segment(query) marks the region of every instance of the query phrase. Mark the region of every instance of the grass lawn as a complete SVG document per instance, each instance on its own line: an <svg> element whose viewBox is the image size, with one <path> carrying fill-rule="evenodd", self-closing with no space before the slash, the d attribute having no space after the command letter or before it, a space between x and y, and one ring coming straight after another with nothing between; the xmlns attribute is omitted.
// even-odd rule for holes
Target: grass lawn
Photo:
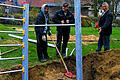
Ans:
<svg viewBox="0 0 120 80"><path fill-rule="evenodd" d="M38 60L36 49L36 44L34 43L30 43L29 41L29 52L28 50L29 65L32 66L37 64L41 64L40 63ZM95 52L95 51L97 48L97 43L91 43L93 44L84 45L83 43L82 48L82 52L83 56L89 53L91 53ZM23 62L20 60L7 60L5 61L0 61L0 68L8 68L13 66L17 64L21 64ZM14 41L21 42L23 41L21 40L9 37L7 33L0 33L0 37L4 38L1 41L0 39L0 44L6 43L7 44ZM87 27L82 27L82 35L94 35L99 36L98 34L98 30L93 29L95 28ZM9 53L8 53L2 56L4 58L17 57L21 57L22 55L22 49L21 47L17 47L19 49L13 52ZM113 35L112 33L111 38L118 39L120 39L119 34L120 36L119 30L120 32L120 27L113 27ZM10 30L15 31L10 27L23 27L21 26L15 26L9 25L5 26L0 24L0 31L6 31ZM111 49L120 49L120 41L111 41L110 44ZM51 60L58 59L57 57L56 59L55 53L56 55L56 51L55 48L52 48L48 47L48 54L53 57L52 58ZM69 43L67 47L69 48L68 52L70 55L70 51L71 52L74 47L75 49L75 43ZM16 48L16 47L0 47L1 52L3 52ZM29 38L32 39L36 39L36 37L34 33L34 31L30 31L29 34ZM52 34L56 34L56 27L51 27ZM75 33L75 27L71 27L71 31L70 34L74 35ZM23 36L20 34L14 34L16 35ZM75 54L75 53L76 52L72 53ZM52 43L51 41L50 43Z"/></svg>

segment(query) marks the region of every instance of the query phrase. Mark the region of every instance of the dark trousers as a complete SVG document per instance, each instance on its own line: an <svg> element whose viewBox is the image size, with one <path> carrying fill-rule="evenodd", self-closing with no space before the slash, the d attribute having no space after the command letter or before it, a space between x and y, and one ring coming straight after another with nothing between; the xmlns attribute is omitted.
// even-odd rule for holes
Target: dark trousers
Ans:
<svg viewBox="0 0 120 80"><path fill-rule="evenodd" d="M69 38L69 32L62 31L58 31L57 34L57 44L56 45L59 51L61 50L61 46L62 36L63 38L62 51L62 54L65 54L67 45ZM57 51L56 50L56 55L58 55Z"/></svg>
<svg viewBox="0 0 120 80"><path fill-rule="evenodd" d="M46 41L43 41L42 38L42 34L39 33L39 31L36 31L37 43L37 53L39 60L44 59L42 58L47 58L48 56L47 49L47 39L46 40ZM47 37L46 35L46 39Z"/></svg>
<svg viewBox="0 0 120 80"><path fill-rule="evenodd" d="M98 45L98 49L96 50L101 51L102 46L104 45L104 51L111 49L110 48L110 35L101 35L99 36Z"/></svg>

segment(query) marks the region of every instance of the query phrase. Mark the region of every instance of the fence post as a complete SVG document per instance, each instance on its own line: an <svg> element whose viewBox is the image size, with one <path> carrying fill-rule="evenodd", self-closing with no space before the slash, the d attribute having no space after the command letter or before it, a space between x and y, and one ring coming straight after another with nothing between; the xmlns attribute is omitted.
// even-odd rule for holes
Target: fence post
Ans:
<svg viewBox="0 0 120 80"><path fill-rule="evenodd" d="M24 6L23 11L23 62L22 60L23 69L22 80L28 80L28 32L29 18L29 3L28 2L24 2L24 4L23 8Z"/></svg>
<svg viewBox="0 0 120 80"><path fill-rule="evenodd" d="M74 0L75 5L74 3L75 10L74 8L75 12L75 24L76 38L76 73L77 71L76 75L77 73L77 78L75 79L79 80L83 80L82 66L82 47L81 34L81 2L80 4L81 0Z"/></svg>

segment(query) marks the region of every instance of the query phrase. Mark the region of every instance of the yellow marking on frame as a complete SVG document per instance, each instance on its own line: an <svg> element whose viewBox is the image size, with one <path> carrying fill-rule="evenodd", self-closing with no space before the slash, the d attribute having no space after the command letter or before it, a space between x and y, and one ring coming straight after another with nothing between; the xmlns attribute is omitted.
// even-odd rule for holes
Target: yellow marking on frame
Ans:
<svg viewBox="0 0 120 80"><path fill-rule="evenodd" d="M25 18L23 18L23 23L25 23Z"/></svg>
<svg viewBox="0 0 120 80"><path fill-rule="evenodd" d="M25 11L25 6L23 6L23 11Z"/></svg>
<svg viewBox="0 0 120 80"><path fill-rule="evenodd" d="M23 32L23 37L25 34L25 30L21 31Z"/></svg>
<svg viewBox="0 0 120 80"><path fill-rule="evenodd" d="M24 55L22 55L22 60L24 60Z"/></svg>
<svg viewBox="0 0 120 80"><path fill-rule="evenodd" d="M24 66L22 69L22 73L24 73Z"/></svg>
<svg viewBox="0 0 120 80"><path fill-rule="evenodd" d="M22 48L26 47L25 46L25 44L23 42L22 45L23 43Z"/></svg>

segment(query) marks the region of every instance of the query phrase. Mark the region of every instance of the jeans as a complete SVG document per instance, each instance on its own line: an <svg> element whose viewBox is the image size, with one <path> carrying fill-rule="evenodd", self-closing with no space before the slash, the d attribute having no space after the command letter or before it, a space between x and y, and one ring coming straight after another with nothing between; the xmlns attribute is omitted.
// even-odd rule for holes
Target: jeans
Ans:
<svg viewBox="0 0 120 80"><path fill-rule="evenodd" d="M98 45L98 49L95 51L101 51L102 46L104 45L104 51L111 49L110 48L110 35L101 35L99 36Z"/></svg>

